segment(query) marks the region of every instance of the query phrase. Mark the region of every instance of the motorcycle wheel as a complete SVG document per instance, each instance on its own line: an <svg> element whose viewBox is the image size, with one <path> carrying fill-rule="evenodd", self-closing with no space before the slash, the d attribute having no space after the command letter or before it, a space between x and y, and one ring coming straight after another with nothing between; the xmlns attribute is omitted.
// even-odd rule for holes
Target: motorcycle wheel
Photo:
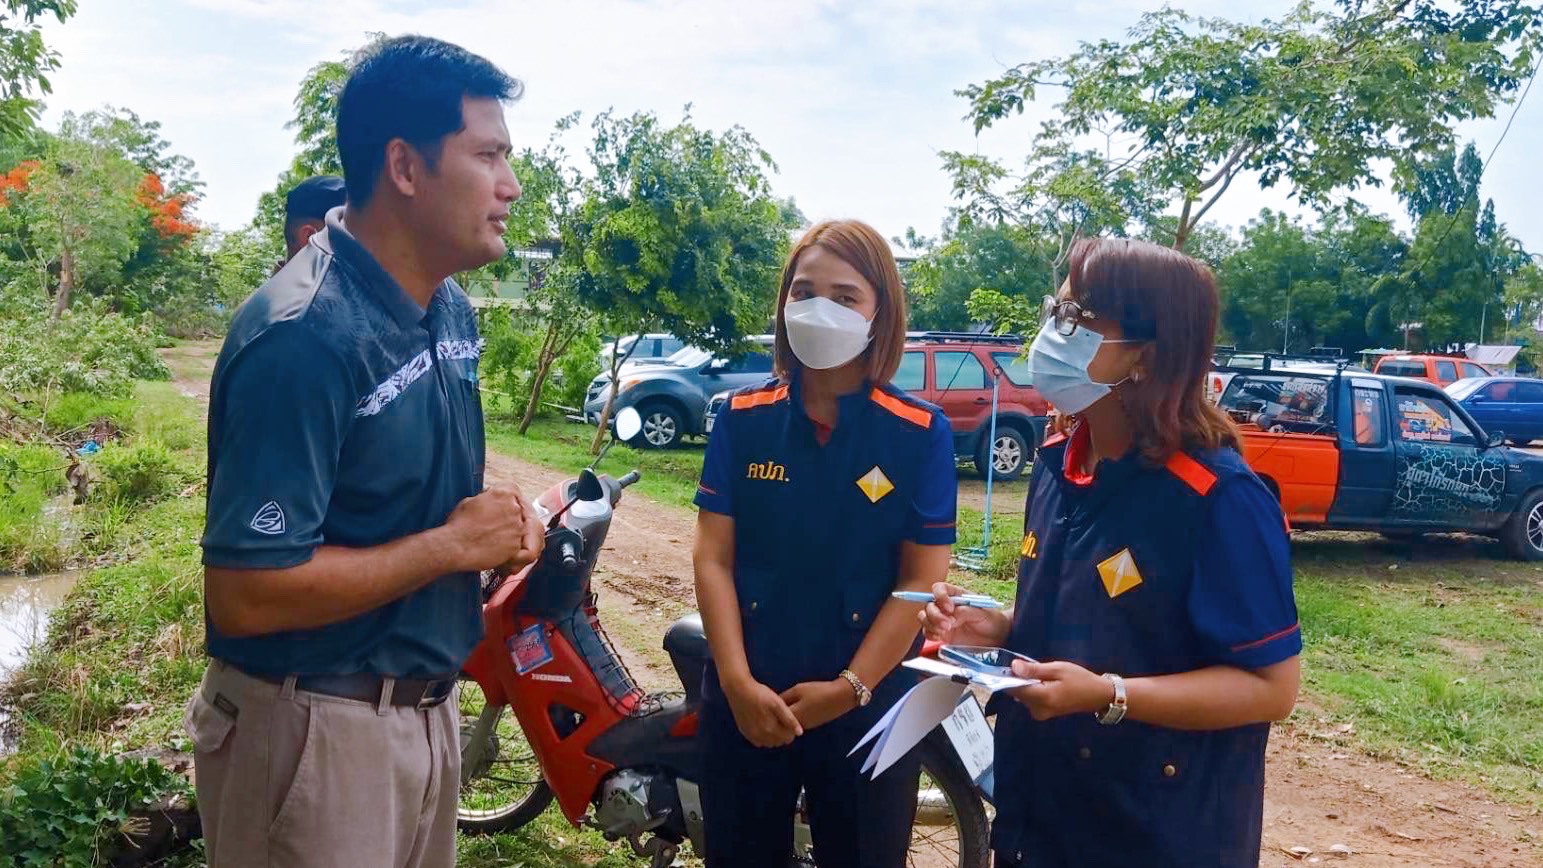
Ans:
<svg viewBox="0 0 1543 868"><path fill-rule="evenodd" d="M936 729L915 748L920 754L922 770L911 843L906 868L987 868L990 862L989 843L990 822L985 804L942 730ZM808 868L819 864L812 850L812 838L804 817L801 797L798 817L795 821L793 868Z"/></svg>
<svg viewBox="0 0 1543 868"><path fill-rule="evenodd" d="M457 809L457 826L466 833L477 834L511 831L527 824L544 812L553 799L553 794L521 729L506 705L488 705L477 682L463 678L458 685L458 705L461 714L460 735L462 763L462 776ZM472 749L480 739L480 756Z"/></svg>

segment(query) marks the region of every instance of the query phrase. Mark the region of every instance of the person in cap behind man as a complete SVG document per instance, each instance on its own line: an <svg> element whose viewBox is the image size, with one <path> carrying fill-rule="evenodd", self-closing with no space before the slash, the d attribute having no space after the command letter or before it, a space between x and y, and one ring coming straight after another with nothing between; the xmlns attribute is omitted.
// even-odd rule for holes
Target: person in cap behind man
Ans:
<svg viewBox="0 0 1543 868"><path fill-rule="evenodd" d="M284 235L287 249L285 263L289 261L304 247L311 237L325 228L325 219L328 212L346 202L345 184L343 178L332 175L320 175L304 179L286 195Z"/></svg>

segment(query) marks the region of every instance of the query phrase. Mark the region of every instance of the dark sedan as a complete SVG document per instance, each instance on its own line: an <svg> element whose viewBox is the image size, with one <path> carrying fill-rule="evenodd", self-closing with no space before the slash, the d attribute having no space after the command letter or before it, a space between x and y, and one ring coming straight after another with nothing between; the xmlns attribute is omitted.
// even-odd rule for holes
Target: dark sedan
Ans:
<svg viewBox="0 0 1543 868"><path fill-rule="evenodd" d="M1445 387L1448 394L1462 405L1486 431L1502 433L1507 441L1517 445L1526 445L1536 440L1543 440L1543 380L1504 376L1469 378L1460 380Z"/></svg>

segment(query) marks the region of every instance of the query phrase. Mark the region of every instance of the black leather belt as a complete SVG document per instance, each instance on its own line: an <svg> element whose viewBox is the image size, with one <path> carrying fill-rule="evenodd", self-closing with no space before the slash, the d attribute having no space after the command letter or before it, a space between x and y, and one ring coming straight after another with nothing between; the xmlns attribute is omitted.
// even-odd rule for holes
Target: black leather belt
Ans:
<svg viewBox="0 0 1543 868"><path fill-rule="evenodd" d="M353 674L349 675L318 675L298 676L295 685L298 690L375 704L380 700L388 677L371 674ZM438 679L395 679L389 704L393 706L426 709L435 707L444 702L452 694L457 678L452 676ZM250 676L269 683L283 685L287 677L246 672Z"/></svg>

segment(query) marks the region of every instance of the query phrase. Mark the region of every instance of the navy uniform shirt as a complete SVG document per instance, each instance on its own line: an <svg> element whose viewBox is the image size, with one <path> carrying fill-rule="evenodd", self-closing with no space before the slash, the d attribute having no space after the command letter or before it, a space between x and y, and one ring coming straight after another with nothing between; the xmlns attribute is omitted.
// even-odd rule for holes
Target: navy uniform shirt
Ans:
<svg viewBox="0 0 1543 868"><path fill-rule="evenodd" d="M1179 673L1219 665L1259 670L1301 653L1285 520L1274 498L1233 449L1178 455L1165 467L1150 467L1137 456L1100 464L1093 479L1079 473L1088 444L1084 428L1071 439L1052 437L1041 450L1030 481L1016 608L1008 648L1043 661L1067 660L1093 671L1133 677ZM1260 847L1267 723L1212 732L1184 732L1127 720L1107 727L1085 713L1037 723L1020 703L997 700L996 762L998 813L993 832L993 849L1029 865L1102 867L1256 866Z"/></svg>
<svg viewBox="0 0 1543 868"><path fill-rule="evenodd" d="M438 287L427 309L420 307L339 222L340 208L328 216L327 227L238 310L216 365L210 395L208 508L203 562L221 568L289 568L309 561L319 546L371 547L441 525L460 501L481 491L485 444L476 370L481 347L473 310L463 292L450 280ZM263 674L375 674L419 677L455 673L482 635L477 574L446 575L385 606L329 626L247 638L225 637L209 623L209 654L251 672Z"/></svg>
<svg viewBox="0 0 1543 868"><path fill-rule="evenodd" d="M902 542L950 546L955 540L956 476L950 424L940 410L892 387L867 387L839 399L838 422L823 445L804 409L796 376L791 384L771 383L737 392L719 416L710 439L696 502L701 509L733 517L735 524L734 582L741 611L746 655L756 680L779 692L802 682L832 680L848 665L898 580ZM715 669L709 669L703 689L707 702L723 700ZM900 681L892 677L874 688L877 700L888 698Z"/></svg>

